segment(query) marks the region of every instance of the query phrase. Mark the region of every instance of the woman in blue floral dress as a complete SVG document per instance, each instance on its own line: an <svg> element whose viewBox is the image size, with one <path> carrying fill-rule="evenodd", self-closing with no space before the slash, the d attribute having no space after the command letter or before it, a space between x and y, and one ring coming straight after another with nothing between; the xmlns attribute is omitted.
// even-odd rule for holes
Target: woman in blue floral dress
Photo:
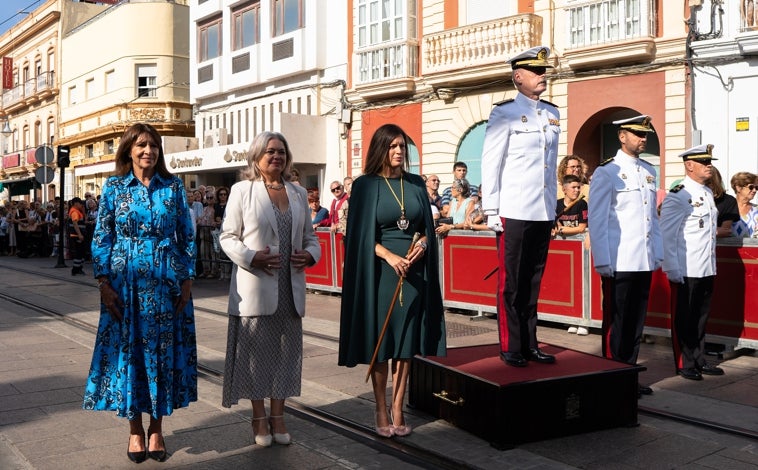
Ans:
<svg viewBox="0 0 758 470"><path fill-rule="evenodd" d="M101 316L83 403L83 409L116 411L118 416L127 418L131 426L127 454L131 461L138 463L149 457L162 462L167 457L162 432L162 417L197 400L197 356L191 287L195 272L196 246L186 193L182 181L169 173L166 167L159 133L149 124L135 124L124 133L117 151L115 176L111 176L104 185L92 248L94 271L101 292ZM150 415L147 442L142 422L142 412Z"/></svg>

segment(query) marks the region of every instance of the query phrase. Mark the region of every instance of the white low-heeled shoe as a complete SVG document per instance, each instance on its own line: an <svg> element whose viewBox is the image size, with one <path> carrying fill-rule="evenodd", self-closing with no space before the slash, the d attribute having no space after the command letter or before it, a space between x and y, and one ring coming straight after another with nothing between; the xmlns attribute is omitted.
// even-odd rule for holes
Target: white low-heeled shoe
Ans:
<svg viewBox="0 0 758 470"><path fill-rule="evenodd" d="M258 445L264 447L271 447L273 438L271 433L265 434L255 434L255 430L253 426L254 443ZM267 418L265 417L253 418L252 421L266 420Z"/></svg>
<svg viewBox="0 0 758 470"><path fill-rule="evenodd" d="M283 414L278 416L270 416L269 421L270 428L272 431L273 436L273 440L278 444L285 445L289 445L291 442L291 435L288 433L273 433L273 424L270 420L281 418L283 419Z"/></svg>

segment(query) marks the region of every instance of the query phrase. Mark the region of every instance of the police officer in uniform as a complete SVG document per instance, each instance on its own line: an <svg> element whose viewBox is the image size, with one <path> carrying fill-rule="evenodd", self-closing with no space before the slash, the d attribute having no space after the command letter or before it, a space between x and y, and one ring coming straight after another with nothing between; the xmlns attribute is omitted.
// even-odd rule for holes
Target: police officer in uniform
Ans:
<svg viewBox="0 0 758 470"><path fill-rule="evenodd" d="M485 134L482 158L482 204L489 228L497 232L498 271L497 309L501 359L510 366L523 367L529 362L554 363L556 358L539 350L536 335L537 313L537 301L545 265L555 213L557 184L555 176L560 128L560 114L554 105L538 98L547 87L546 70L552 67L547 59L550 53L549 48L540 46L525 51L511 58L510 62L513 72L512 80L518 93L515 98L497 104L490 114Z"/></svg>
<svg viewBox="0 0 758 470"><path fill-rule="evenodd" d="M708 144L691 148L680 155L684 162L686 175L682 183L671 190L663 201L660 220L664 248L663 269L670 281L672 306L672 343L677 373L688 380L702 380L702 375L724 375L723 369L706 363L704 356L706 324L713 292L716 269L716 237L718 213L711 189L705 184L712 176L712 145Z"/></svg>
<svg viewBox="0 0 758 470"><path fill-rule="evenodd" d="M603 303L602 350L604 357L630 364L636 364L646 315L652 273L662 264L663 252L656 203L656 181L654 167L638 157L646 148L647 136L653 132L650 116L643 115L613 122L618 128L618 136L621 146L616 156L601 163L594 172L590 189L588 223L591 236L591 248L595 269L602 278ZM640 385L639 394L652 394L652 389Z"/></svg>

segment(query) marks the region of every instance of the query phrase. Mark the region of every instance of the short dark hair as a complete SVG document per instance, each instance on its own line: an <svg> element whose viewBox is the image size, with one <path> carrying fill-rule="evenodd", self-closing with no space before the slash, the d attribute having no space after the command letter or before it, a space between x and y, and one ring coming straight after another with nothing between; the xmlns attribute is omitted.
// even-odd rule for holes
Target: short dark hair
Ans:
<svg viewBox="0 0 758 470"><path fill-rule="evenodd" d="M580 178L575 175L571 174L564 176L561 181L563 185L573 183L582 183Z"/></svg>
<svg viewBox="0 0 758 470"><path fill-rule="evenodd" d="M460 161L456 161L453 166L453 171L457 168L465 168L467 171L467 164L464 162Z"/></svg>

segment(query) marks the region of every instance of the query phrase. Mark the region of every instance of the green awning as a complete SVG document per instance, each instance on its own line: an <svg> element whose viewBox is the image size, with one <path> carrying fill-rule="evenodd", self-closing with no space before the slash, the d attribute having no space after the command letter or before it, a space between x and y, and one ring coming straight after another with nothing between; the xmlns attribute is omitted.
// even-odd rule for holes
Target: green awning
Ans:
<svg viewBox="0 0 758 470"><path fill-rule="evenodd" d="M28 195L30 191L36 187L35 176L21 178L0 180L0 184L7 188L9 192L9 196Z"/></svg>

